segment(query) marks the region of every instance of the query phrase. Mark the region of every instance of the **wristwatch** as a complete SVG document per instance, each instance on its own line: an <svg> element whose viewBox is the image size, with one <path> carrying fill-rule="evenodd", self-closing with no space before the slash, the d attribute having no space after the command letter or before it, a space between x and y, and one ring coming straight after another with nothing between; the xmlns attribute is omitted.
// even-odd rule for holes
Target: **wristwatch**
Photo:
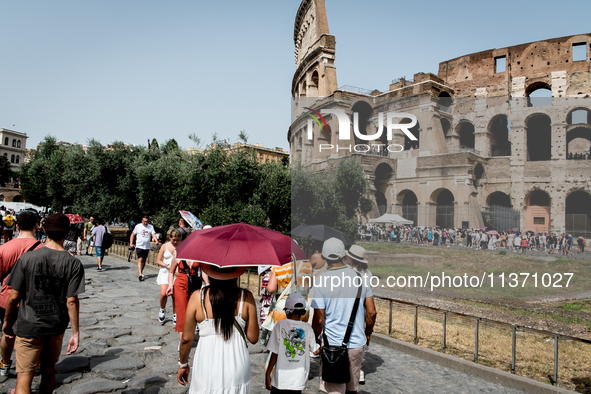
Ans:
<svg viewBox="0 0 591 394"><path fill-rule="evenodd" d="M186 363L181 363L179 359L178 364L179 368L186 368L189 364L188 360Z"/></svg>

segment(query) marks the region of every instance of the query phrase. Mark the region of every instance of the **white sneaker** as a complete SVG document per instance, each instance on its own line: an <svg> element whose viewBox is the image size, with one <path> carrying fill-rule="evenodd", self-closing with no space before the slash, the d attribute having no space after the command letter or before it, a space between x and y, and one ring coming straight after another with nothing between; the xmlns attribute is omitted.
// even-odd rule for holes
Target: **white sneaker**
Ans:
<svg viewBox="0 0 591 394"><path fill-rule="evenodd" d="M159 322L162 323L165 321L165 317L166 311L165 309L160 309L158 317Z"/></svg>
<svg viewBox="0 0 591 394"><path fill-rule="evenodd" d="M365 376L363 370L360 370L360 373L359 384L364 385L365 383Z"/></svg>
<svg viewBox="0 0 591 394"><path fill-rule="evenodd" d="M173 324L176 324L177 317L176 314L177 313L173 314L172 320Z"/></svg>

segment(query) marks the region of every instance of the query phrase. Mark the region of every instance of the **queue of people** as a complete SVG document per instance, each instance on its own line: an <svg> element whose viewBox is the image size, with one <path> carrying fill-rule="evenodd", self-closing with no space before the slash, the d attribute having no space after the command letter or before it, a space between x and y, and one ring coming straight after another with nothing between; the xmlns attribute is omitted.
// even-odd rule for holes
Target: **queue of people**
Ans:
<svg viewBox="0 0 591 394"><path fill-rule="evenodd" d="M366 241L403 242L417 245L450 247L455 246L465 247L480 250L495 250L502 248L516 252L536 251L553 254L573 255L572 246L576 242L579 253L584 253L587 241L581 236L575 241L572 234L564 233L559 235L551 232L536 232L530 231L524 232L504 231L500 233L494 230L490 231L483 229L460 229L431 227L369 225L359 225L358 234L361 239Z"/></svg>

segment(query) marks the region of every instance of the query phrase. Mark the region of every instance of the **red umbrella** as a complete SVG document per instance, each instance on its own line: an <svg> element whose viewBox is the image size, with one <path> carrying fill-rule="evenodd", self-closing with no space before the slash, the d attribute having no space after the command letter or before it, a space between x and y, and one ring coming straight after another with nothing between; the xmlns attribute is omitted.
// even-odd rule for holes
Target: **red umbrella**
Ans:
<svg viewBox="0 0 591 394"><path fill-rule="evenodd" d="M177 247L177 259L210 264L219 267L237 267L267 265L279 266L292 262L292 252L297 260L307 259L305 254L290 237L275 231L243 223L237 223L193 232Z"/></svg>
<svg viewBox="0 0 591 394"><path fill-rule="evenodd" d="M66 214L71 224L78 224L83 223L85 222L84 218L77 214Z"/></svg>
<svg viewBox="0 0 591 394"><path fill-rule="evenodd" d="M499 233L495 230L490 230L492 231L488 231L487 234L492 235L499 235Z"/></svg>

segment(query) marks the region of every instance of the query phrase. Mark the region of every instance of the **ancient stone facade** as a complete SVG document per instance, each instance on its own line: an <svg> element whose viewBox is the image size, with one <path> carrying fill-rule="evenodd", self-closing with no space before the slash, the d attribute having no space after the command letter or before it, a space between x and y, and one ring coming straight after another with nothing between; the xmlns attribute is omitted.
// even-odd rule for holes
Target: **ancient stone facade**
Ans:
<svg viewBox="0 0 591 394"><path fill-rule="evenodd" d="M292 160L321 171L335 160L350 157L362 164L373 188L376 204L372 218L386 212L397 213L424 226L510 228L539 231L572 232L591 237L591 34L576 35L480 52L441 62L438 74L416 73L413 81L400 79L391 84L386 92L336 87L335 38L329 34L327 18L323 0L303 0L297 14L294 33L297 67L292 83L293 110L292 123L288 133ZM408 130L418 139L414 142L401 129L395 129L388 139L386 113L401 115L393 118L393 123L410 123L411 119L401 113L414 115L418 123ZM345 131L334 110L341 110L350 120ZM362 137L355 135L355 124ZM352 135L350 140L341 139L345 135ZM384 117L380 131L380 113ZM372 135L377 138L366 142Z"/></svg>

